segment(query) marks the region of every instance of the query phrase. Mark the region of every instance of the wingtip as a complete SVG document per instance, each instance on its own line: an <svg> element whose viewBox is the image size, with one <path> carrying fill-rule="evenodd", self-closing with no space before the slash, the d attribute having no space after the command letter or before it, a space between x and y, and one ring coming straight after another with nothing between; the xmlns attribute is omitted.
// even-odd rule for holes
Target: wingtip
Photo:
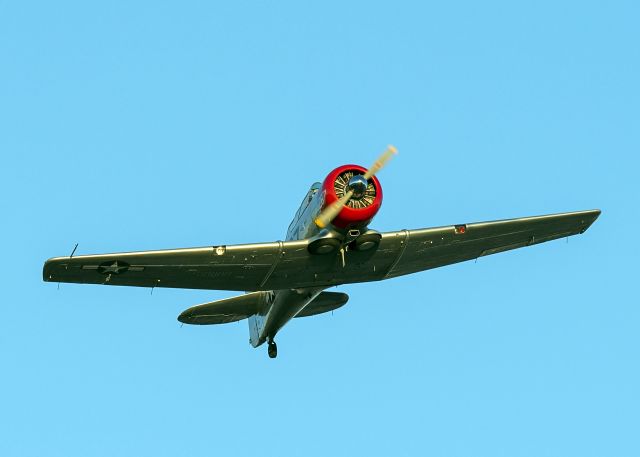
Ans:
<svg viewBox="0 0 640 457"><path fill-rule="evenodd" d="M589 214L593 217L593 221L597 220L601 214L602 213L601 209L593 209L585 212Z"/></svg>
<svg viewBox="0 0 640 457"><path fill-rule="evenodd" d="M64 263L68 262L71 257L55 257L47 259L44 263L42 269L43 281L48 282L59 282L54 276L54 271L56 264Z"/></svg>
<svg viewBox="0 0 640 457"><path fill-rule="evenodd" d="M50 272L50 267L54 258L50 258L44 262L42 269L42 273L43 281L45 282L49 282L54 281Z"/></svg>
<svg viewBox="0 0 640 457"><path fill-rule="evenodd" d="M580 215L584 217L588 217L592 219L592 221L594 221L601 215L602 211L599 209L592 209L588 210L584 210L571 212L565 214L572 215Z"/></svg>
<svg viewBox="0 0 640 457"><path fill-rule="evenodd" d="M598 219L602 212L600 209L591 209L593 210L588 210L583 212L583 214L585 214L589 216L583 220L583 225L582 229L578 232L582 234L587 231L593 224Z"/></svg>

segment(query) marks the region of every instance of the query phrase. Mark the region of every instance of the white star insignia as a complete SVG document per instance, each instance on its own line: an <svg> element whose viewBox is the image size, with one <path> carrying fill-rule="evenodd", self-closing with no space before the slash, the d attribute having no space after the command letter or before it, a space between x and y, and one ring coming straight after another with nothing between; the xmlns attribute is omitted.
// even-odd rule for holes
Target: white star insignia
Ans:
<svg viewBox="0 0 640 457"><path fill-rule="evenodd" d="M109 266L105 266L103 270L103 273L113 273L118 274L123 270L127 268L124 266L119 265L117 259L114 263Z"/></svg>

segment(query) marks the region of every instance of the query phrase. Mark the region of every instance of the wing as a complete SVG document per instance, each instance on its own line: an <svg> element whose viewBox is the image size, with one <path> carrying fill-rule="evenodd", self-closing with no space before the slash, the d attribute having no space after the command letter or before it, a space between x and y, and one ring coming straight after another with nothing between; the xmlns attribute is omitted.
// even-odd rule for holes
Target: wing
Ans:
<svg viewBox="0 0 640 457"><path fill-rule="evenodd" d="M246 291L269 290L265 285L277 266L281 264L284 256L306 251L306 242L281 242L166 250L134 252L52 258L45 263L43 271L44 281L147 287L158 287Z"/></svg>
<svg viewBox="0 0 640 457"><path fill-rule="evenodd" d="M249 291L328 286L385 279L460 262L500 252L582 233L598 218L600 210L592 210L543 216L384 233L377 249L363 252L347 251L345 267L339 255L312 255L307 251L308 240L168 250L136 252L53 258L46 262L43 271L44 281L151 287L161 287Z"/></svg>
<svg viewBox="0 0 640 457"><path fill-rule="evenodd" d="M587 230L600 214L600 210L584 211L479 223L465 224L437 228L416 230L407 230L383 235L383 240L390 237L400 238L402 242L400 252L391 268L385 274L384 279L439 267L480 257L583 233Z"/></svg>

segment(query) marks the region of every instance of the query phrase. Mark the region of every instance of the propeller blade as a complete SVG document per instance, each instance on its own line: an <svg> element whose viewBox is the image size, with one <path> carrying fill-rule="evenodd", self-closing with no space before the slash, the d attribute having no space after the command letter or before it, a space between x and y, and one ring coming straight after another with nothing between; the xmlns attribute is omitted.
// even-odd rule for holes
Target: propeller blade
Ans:
<svg viewBox="0 0 640 457"><path fill-rule="evenodd" d="M340 212L345 205L346 205L353 195L354 191L349 189L342 198L328 206L314 221L318 227L323 228L327 226Z"/></svg>
<svg viewBox="0 0 640 457"><path fill-rule="evenodd" d="M364 178L368 180L376 174L380 169L384 167L387 162L399 151L393 145L389 145L388 147L374 163L365 173Z"/></svg>

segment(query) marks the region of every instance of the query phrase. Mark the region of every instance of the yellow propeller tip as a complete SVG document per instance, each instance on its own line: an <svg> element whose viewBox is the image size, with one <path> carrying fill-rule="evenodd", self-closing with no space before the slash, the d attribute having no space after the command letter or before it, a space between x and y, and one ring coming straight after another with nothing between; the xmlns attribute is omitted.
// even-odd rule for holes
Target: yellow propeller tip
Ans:
<svg viewBox="0 0 640 457"><path fill-rule="evenodd" d="M388 150L392 152L393 154L397 154L398 153L398 149L394 146L393 145L389 145L388 148Z"/></svg>
<svg viewBox="0 0 640 457"><path fill-rule="evenodd" d="M325 224L321 221L319 219L315 219L314 221L316 225L320 228L324 228L325 226Z"/></svg>

